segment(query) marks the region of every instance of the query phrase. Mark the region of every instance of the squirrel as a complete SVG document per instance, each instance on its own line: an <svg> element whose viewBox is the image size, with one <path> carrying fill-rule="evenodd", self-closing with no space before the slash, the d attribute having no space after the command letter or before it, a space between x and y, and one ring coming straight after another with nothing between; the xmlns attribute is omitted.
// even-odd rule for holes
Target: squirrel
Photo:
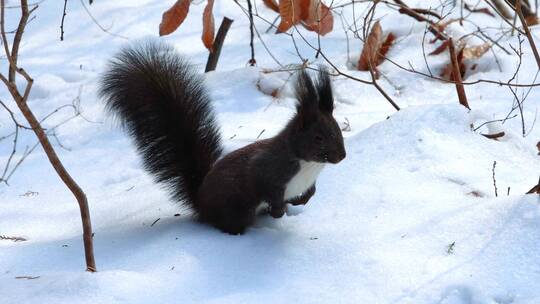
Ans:
<svg viewBox="0 0 540 304"><path fill-rule="evenodd" d="M162 42L147 41L125 47L109 61L106 71L101 75L98 94L105 102L105 108L120 120L122 126L134 140L138 153L142 156L144 168L152 174L156 182L164 185L170 193L173 200L182 202L193 210L198 220L214 226L224 232L232 234L243 234L256 219L257 209L264 203L268 204L270 216L278 219L284 215L288 203L295 205L304 204L315 194L315 180L326 163L336 164L345 158L346 154L341 130L333 116L334 103L330 78L326 69L320 68L316 81L303 69L299 72L295 82L295 90L297 101L296 114L276 136L255 142L223 156L220 132L202 76L195 73L191 64L171 46Z"/></svg>

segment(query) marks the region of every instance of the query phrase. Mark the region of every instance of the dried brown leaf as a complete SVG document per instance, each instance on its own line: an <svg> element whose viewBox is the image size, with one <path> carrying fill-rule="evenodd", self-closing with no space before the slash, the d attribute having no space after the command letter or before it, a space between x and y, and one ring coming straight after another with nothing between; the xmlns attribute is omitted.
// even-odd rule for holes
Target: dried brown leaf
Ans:
<svg viewBox="0 0 540 304"><path fill-rule="evenodd" d="M396 37L393 33L389 33L385 38L383 35L383 31L378 20L373 26L369 35L366 41L357 65L358 70L368 71L371 65L372 69L376 72L376 67L382 63L386 57L386 55L393 44L396 38Z"/></svg>
<svg viewBox="0 0 540 304"><path fill-rule="evenodd" d="M263 0L263 2L267 7L276 12L279 13L279 7L278 2L277 4L275 0Z"/></svg>
<svg viewBox="0 0 540 304"><path fill-rule="evenodd" d="M471 47L465 47L463 50L463 55L464 59L477 59L479 58L487 52L492 46L493 45L489 42L488 42L483 43L483 44Z"/></svg>
<svg viewBox="0 0 540 304"><path fill-rule="evenodd" d="M279 0L279 10L281 21L276 32L281 33L285 32L288 30L294 25L298 23L302 20L302 9L304 6L307 12L306 2L309 5L310 0Z"/></svg>
<svg viewBox="0 0 540 304"><path fill-rule="evenodd" d="M377 61L377 53L380 46L382 42L382 28L378 20L373 26L365 42L361 55L359 59L357 69L363 71L368 71L371 65L374 69Z"/></svg>
<svg viewBox="0 0 540 304"><path fill-rule="evenodd" d="M536 25L540 23L539 18L535 15L531 15L526 17L525 16L525 20L528 26L531 26Z"/></svg>
<svg viewBox="0 0 540 304"><path fill-rule="evenodd" d="M448 19L450 20L443 22L444 21L440 21L437 23L435 25L440 32L444 32L445 31L447 26L455 22L459 21L459 19Z"/></svg>
<svg viewBox="0 0 540 304"><path fill-rule="evenodd" d="M483 136L489 139L497 140L502 137L505 136L505 132L498 132L500 133L488 134L480 134Z"/></svg>
<svg viewBox="0 0 540 304"><path fill-rule="evenodd" d="M386 38L382 44L377 52L377 57L376 64L379 65L383 62L386 57L386 55L393 44L396 38L396 37L391 31L386 37Z"/></svg>
<svg viewBox="0 0 540 304"><path fill-rule="evenodd" d="M165 12L164 12L162 16L162 20L159 26L159 35L161 36L170 34L176 30L182 23L185 19L189 11L190 0L178 0L174 5Z"/></svg>
<svg viewBox="0 0 540 304"><path fill-rule="evenodd" d="M330 8L324 4L321 0L279 0L279 13L281 18L281 22L278 26L277 33L281 33L285 32L295 25L300 23L307 29L318 33L321 35L325 35L333 30L334 18ZM267 6L271 7L273 2L275 5L274 1L270 1Z"/></svg>
<svg viewBox="0 0 540 304"><path fill-rule="evenodd" d="M436 55L440 54L448 48L449 40L446 40L442 42L443 43L428 55Z"/></svg>
<svg viewBox="0 0 540 304"><path fill-rule="evenodd" d="M318 33L322 35L324 35L332 31L333 30L334 18L332 13L329 7L323 4L322 3L321 10L321 15L323 16L320 22L320 28Z"/></svg>
<svg viewBox="0 0 540 304"><path fill-rule="evenodd" d="M322 1L318 0L310 0L308 4L307 16L303 19L303 26L307 29L318 33L323 36L332 31L334 21L332 13L329 7L326 6Z"/></svg>
<svg viewBox="0 0 540 304"><path fill-rule="evenodd" d="M213 52L213 48L215 29L213 13L213 8L214 0L209 0L204 10L203 15L203 28L202 39L203 43L207 49L211 52Z"/></svg>

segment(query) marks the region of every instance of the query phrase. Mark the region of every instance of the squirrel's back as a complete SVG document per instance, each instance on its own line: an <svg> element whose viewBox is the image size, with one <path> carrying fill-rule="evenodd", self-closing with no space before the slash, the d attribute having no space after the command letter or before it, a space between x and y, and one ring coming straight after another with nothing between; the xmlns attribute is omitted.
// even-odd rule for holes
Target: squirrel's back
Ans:
<svg viewBox="0 0 540 304"><path fill-rule="evenodd" d="M175 200L182 200L197 211L197 192L206 174L222 153L220 133L210 103L210 99L203 85L203 79L195 73L190 65L170 46L159 42L147 41L123 48L110 62L108 68L101 79L99 95L106 99L106 107L119 118L123 126L134 140L138 151L142 157L145 168L154 176L156 181L166 186Z"/></svg>

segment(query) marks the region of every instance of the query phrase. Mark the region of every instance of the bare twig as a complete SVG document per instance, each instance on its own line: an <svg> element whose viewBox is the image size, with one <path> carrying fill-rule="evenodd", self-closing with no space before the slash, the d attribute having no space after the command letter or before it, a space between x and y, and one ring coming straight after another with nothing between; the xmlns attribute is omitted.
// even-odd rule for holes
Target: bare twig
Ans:
<svg viewBox="0 0 540 304"><path fill-rule="evenodd" d="M0 240L9 240L15 242L20 242L27 241L27 239L22 237L12 237L8 236L0 235Z"/></svg>
<svg viewBox="0 0 540 304"><path fill-rule="evenodd" d="M507 10L505 5L499 0L485 0L486 3L500 16L501 16L504 21L509 20L512 18L510 14Z"/></svg>
<svg viewBox="0 0 540 304"><path fill-rule="evenodd" d="M40 276L16 276L15 279L23 279L32 280L40 278Z"/></svg>
<svg viewBox="0 0 540 304"><path fill-rule="evenodd" d="M94 272L96 271L95 261L93 251L92 231L89 210L86 195L66 170L52 146L44 129L29 107L27 101L33 84L33 80L25 70L17 66L17 58L22 35L27 24L28 18L33 11L38 7L36 6L29 11L27 0L21 0L21 15L18 27L14 38L11 53L7 45L4 22L5 0L0 0L0 27L6 55L9 63L9 74L7 79L3 74L0 74L0 79L6 86L16 104L34 132L45 152L51 164L59 176L76 198L79 204L83 227L83 234L87 271ZM15 73L20 74L26 81L26 86L22 94L15 82Z"/></svg>
<svg viewBox="0 0 540 304"><path fill-rule="evenodd" d="M216 36L214 40L214 51L210 53L207 62L206 66L205 71L206 72L212 71L216 69L219 58L224 40L230 27L234 20L224 17L221 24Z"/></svg>
<svg viewBox="0 0 540 304"><path fill-rule="evenodd" d="M263 129L256 138L258 140L266 130L264 129Z"/></svg>
<svg viewBox="0 0 540 304"><path fill-rule="evenodd" d="M104 32L112 36L113 36L127 40L128 38L124 36L110 32L109 30L102 26L92 14L85 4L83 0L80 0L80 2L87 14L96 25Z"/></svg>
<svg viewBox="0 0 540 304"><path fill-rule="evenodd" d="M518 16L522 25L525 34L528 40L530 45L537 64L539 69L540 69L540 56L537 48L529 28L527 22L524 17L523 12L520 8L521 1L518 1L518 7L512 7Z"/></svg>
<svg viewBox="0 0 540 304"><path fill-rule="evenodd" d="M409 7L404 3L403 2L398 0L394 0L399 6L400 4L400 8L398 11L403 14L407 15L421 22L425 22L428 24L428 28L430 32L434 34L436 38L442 40L446 40L448 39L447 35L440 31L439 29L434 22L425 17Z"/></svg>
<svg viewBox="0 0 540 304"><path fill-rule="evenodd" d="M64 0L63 14L62 16L60 28L61 30L60 40L63 41L64 39L64 24L65 16L67 15L66 10L67 4L67 0Z"/></svg>
<svg viewBox="0 0 540 304"><path fill-rule="evenodd" d="M158 218L149 226L152 227L162 218Z"/></svg>
<svg viewBox="0 0 540 304"><path fill-rule="evenodd" d="M494 188L495 196L498 197L498 191L496 183L495 171L496 165L497 162L495 161L493 162L492 173L493 184Z"/></svg>
<svg viewBox="0 0 540 304"><path fill-rule="evenodd" d="M254 45L254 27L253 14L251 0L247 0L248 10L249 14L250 28L250 41L251 57L249 61L249 65L251 66L255 66L256 64L255 54Z"/></svg>
<svg viewBox="0 0 540 304"><path fill-rule="evenodd" d="M448 46L453 70L452 74L454 79L459 100L459 103L469 109L470 109L465 91L462 80L460 68L452 38L449 38Z"/></svg>

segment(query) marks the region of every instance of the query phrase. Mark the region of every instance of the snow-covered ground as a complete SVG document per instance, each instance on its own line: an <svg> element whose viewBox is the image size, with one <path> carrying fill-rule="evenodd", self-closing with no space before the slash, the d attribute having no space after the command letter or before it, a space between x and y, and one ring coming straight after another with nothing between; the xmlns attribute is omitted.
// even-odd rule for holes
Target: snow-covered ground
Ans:
<svg viewBox="0 0 540 304"><path fill-rule="evenodd" d="M10 186L0 185L0 235L25 237L25 242L0 241L0 303L438 303L451 304L540 303L540 198L536 195L523 196L538 180L540 161L535 145L540 139L540 126L534 124L540 104L540 88L519 90L518 95L529 93L524 113L528 137L522 138L520 117L495 126L507 134L498 142L479 135L489 130L471 131L470 125L505 117L512 106L512 94L507 88L487 83L466 87L472 112L458 104L455 86L423 78L385 62L379 69L385 76L378 81L403 110L397 113L373 87L340 77L333 79L338 100L335 115L341 126L350 125L350 131L344 132L348 157L338 165L326 167L319 178L317 192L308 205L292 209L288 215L278 220L263 217L244 236L231 236L192 221L189 212L170 202L165 194L142 169L132 143L103 112L103 105L96 96L96 81L108 58L129 40L156 36L161 14L173 1L149 0L96 1L89 9L98 22L115 36L102 32L78 1L68 1L64 42L59 41L63 0L43 0L24 36L20 63L36 79L29 103L39 117L47 115L52 109L79 99L84 114L56 130L64 149L55 141L61 159L88 195L93 222L97 273L84 273L81 226L76 202L55 174L39 148L20 167L10 181ZM262 73L280 66L267 54L259 40L255 44L258 67L246 67L250 56L248 19L232 0L215 3L216 24L225 15L235 20L226 40L217 71L207 74L207 84L214 99L228 150L276 133L294 113L294 101L287 86L278 100L262 93L259 88L285 81L287 73ZM421 49L424 26L381 5L377 12L384 30L396 32L399 40L387 56L400 63L427 72ZM200 41L202 5L192 5L188 18L178 31L165 39L203 69L208 54ZM487 79L506 81L513 75L518 59L494 47L502 73L491 52L480 58L476 72L466 80ZM347 70L347 40L336 15L335 31L320 40L326 56L344 71L362 79L369 79L369 73ZM268 25L257 18L262 39L281 65L301 63L289 36L264 33ZM517 78L523 83L533 83L537 65L525 40L522 69ZM312 62L316 52L295 35L299 52ZM36 142L32 134L26 131L19 140L19 155ZM0 110L0 136L12 132L8 114ZM11 153L10 140L0 141L0 169ZM431 69L438 71L448 59L446 55L428 56ZM51 127L73 114L65 107L45 124ZM482 15L474 19L484 25L501 26L501 21ZM358 56L362 46L359 40L350 40L351 57ZM473 25L465 24L465 30L456 23L449 28L456 35L470 31ZM14 28L17 10L7 9L8 29ZM498 41L508 49L518 46L516 36ZM272 21L275 15L257 1L259 12ZM412 6L438 5L441 1L407 1ZM318 43L315 34L301 31L314 46ZM0 99L10 104L7 90L1 88ZM344 18L351 20L351 6L343 8ZM357 4L357 14L365 14L366 4ZM495 175L498 198L493 183L493 164L496 160ZM1 72L6 70L6 60L0 60ZM426 42L428 52L437 47ZM538 28L532 28L536 38L540 35ZM36 279L15 279L23 275Z"/></svg>

